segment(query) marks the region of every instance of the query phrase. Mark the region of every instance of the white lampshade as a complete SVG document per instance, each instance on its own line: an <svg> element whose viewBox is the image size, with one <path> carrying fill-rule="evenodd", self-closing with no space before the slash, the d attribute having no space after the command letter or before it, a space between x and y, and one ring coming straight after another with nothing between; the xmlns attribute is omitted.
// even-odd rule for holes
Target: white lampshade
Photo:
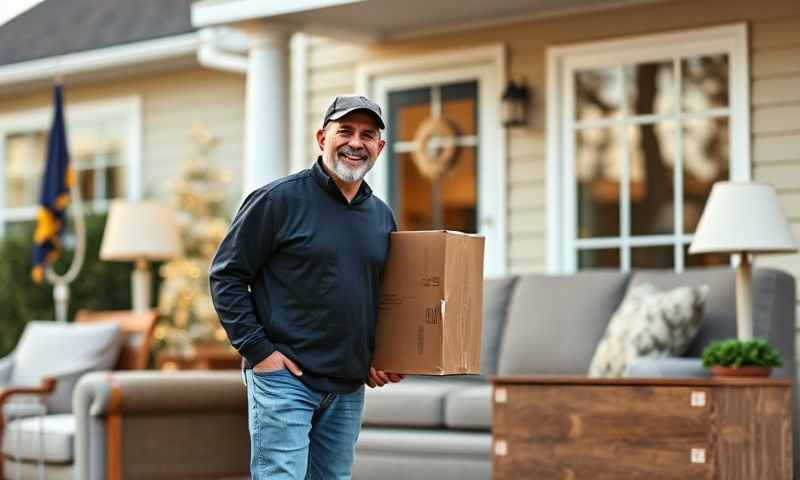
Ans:
<svg viewBox="0 0 800 480"><path fill-rule="evenodd" d="M689 249L689 253L706 253L710 252L725 253L745 252L756 253L772 253L795 252L798 248L780 203L772 186L767 184L744 182L719 182L714 184Z"/></svg>
<svg viewBox="0 0 800 480"><path fill-rule="evenodd" d="M111 203L100 251L100 258L104 260L121 261L152 260L166 260L177 256L181 249L177 222L174 210L151 202L133 202L116 200Z"/></svg>

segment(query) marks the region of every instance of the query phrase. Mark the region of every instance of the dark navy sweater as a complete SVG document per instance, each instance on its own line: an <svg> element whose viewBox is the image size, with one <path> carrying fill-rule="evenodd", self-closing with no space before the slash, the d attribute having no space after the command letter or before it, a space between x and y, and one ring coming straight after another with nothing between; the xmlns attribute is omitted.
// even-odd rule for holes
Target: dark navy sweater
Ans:
<svg viewBox="0 0 800 480"><path fill-rule="evenodd" d="M244 358L250 368L277 350L298 364L303 373L300 379L308 386L321 392L344 393L354 391L367 380L374 349L374 335L381 279L389 248L389 233L397 228L391 208L373 194L365 181L350 203L323 169L319 158L312 168L275 181L254 191L245 199L213 260L210 270L210 287L214 306L231 343Z"/></svg>

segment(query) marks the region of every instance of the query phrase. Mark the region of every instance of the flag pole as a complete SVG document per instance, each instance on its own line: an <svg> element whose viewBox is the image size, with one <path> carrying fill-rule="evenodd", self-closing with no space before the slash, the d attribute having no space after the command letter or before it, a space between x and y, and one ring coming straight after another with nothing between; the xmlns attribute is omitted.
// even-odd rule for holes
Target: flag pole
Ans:
<svg viewBox="0 0 800 480"><path fill-rule="evenodd" d="M53 285L53 297L57 322L67 322L68 310L70 295L70 289L69 284L75 280L83 265L85 257L85 225L80 190L77 185L77 173L72 169L73 176L69 186L70 197L73 208L75 223L75 252L71 265L65 274L59 275L53 269L51 263L47 263L45 269L45 276L48 282ZM59 73L54 80L55 87L63 88L63 76Z"/></svg>
<svg viewBox="0 0 800 480"><path fill-rule="evenodd" d="M71 265L65 274L61 275L57 274L53 269L51 264L47 264L45 271L45 278L54 286L53 295L55 307L56 319L59 322L66 322L67 320L70 291L69 284L73 282L79 273L83 265L85 257L85 227L80 190L77 186L77 181L73 181L70 187L70 195L73 201L75 225L75 234L76 240L75 253Z"/></svg>
<svg viewBox="0 0 800 480"><path fill-rule="evenodd" d="M34 233L34 246L33 250L34 264L32 275L35 282L39 283L45 279L54 286L53 294L57 321L66 323L70 293L69 284L74 281L81 269L85 258L85 226L80 191L77 184L75 171L70 168L70 159L63 112L62 79L59 74L54 80L54 116L48 139L48 152L36 229ZM64 275L56 274L51 265L58 257L62 248L62 237L68 218L67 209L72 202L75 224L75 252L70 267Z"/></svg>

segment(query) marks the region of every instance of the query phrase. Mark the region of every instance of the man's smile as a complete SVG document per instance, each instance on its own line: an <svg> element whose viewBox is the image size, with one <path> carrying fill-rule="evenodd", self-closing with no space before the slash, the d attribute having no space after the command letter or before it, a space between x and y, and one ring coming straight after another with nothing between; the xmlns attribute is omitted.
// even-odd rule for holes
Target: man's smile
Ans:
<svg viewBox="0 0 800 480"><path fill-rule="evenodd" d="M366 160L366 156L362 155L351 155L340 151L339 156L340 158L347 161L349 163L355 165L360 165Z"/></svg>

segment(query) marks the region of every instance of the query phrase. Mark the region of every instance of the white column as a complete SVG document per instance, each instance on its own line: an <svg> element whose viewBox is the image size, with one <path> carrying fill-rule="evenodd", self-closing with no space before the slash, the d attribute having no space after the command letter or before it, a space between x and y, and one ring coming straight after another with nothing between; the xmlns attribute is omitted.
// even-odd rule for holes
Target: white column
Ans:
<svg viewBox="0 0 800 480"><path fill-rule="evenodd" d="M253 190L288 173L289 148L288 123L288 102L289 94L287 76L287 62L289 31L282 28L260 23L254 23L241 26L250 40L246 86L245 155L243 178L243 194L247 195Z"/></svg>

